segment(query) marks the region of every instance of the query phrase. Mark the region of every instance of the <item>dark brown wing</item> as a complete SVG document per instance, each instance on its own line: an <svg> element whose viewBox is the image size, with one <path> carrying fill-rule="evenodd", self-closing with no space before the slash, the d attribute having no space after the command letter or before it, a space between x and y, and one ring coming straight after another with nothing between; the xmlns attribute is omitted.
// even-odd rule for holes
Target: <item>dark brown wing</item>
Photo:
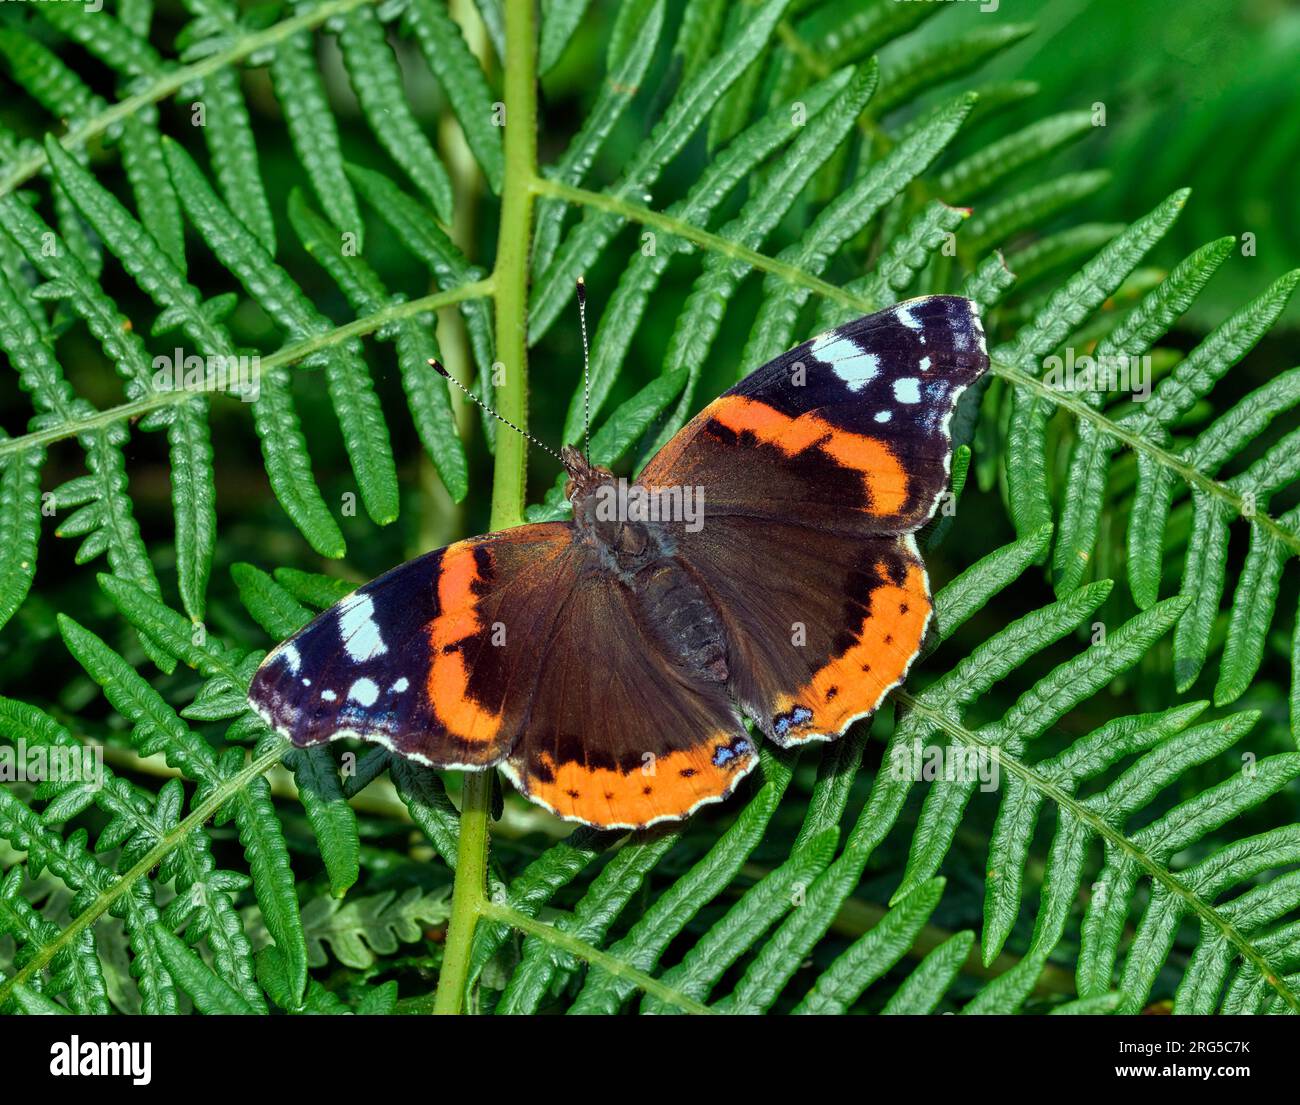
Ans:
<svg viewBox="0 0 1300 1105"><path fill-rule="evenodd" d="M564 818L607 827L636 828L685 817L701 805L724 799L757 762L755 749L723 684L672 659L635 608L632 593L614 577L592 573L569 595L542 664L541 676L524 733L504 768L520 791Z"/></svg>
<svg viewBox="0 0 1300 1105"><path fill-rule="evenodd" d="M901 683L920 647L932 612L927 575L912 537L857 537L741 516L710 519L699 532L680 534L678 554L708 589L726 627L731 692L766 735L782 746L835 739L854 721L873 713L889 690Z"/></svg>

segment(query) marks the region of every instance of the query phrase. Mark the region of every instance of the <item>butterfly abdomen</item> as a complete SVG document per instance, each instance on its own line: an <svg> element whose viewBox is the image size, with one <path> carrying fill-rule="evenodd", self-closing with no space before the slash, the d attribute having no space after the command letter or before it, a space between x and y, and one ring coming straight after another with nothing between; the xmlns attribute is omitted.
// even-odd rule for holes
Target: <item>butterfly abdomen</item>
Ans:
<svg viewBox="0 0 1300 1105"><path fill-rule="evenodd" d="M639 602L645 613L647 625L669 655L688 669L714 682L723 683L727 680L726 646L721 619L715 607L703 589L675 560L661 560L639 573L635 580Z"/></svg>

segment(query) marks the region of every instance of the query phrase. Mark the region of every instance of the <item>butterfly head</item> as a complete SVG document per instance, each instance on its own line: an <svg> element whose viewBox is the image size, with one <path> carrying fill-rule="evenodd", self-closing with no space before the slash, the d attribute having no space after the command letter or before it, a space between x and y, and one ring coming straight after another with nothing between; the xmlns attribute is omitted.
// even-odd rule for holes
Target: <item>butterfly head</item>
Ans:
<svg viewBox="0 0 1300 1105"><path fill-rule="evenodd" d="M593 495L601 485L614 483L615 477L608 469L590 464L580 451L571 445L564 445L561 450L561 459L568 476L565 488L565 497L576 506L579 501Z"/></svg>

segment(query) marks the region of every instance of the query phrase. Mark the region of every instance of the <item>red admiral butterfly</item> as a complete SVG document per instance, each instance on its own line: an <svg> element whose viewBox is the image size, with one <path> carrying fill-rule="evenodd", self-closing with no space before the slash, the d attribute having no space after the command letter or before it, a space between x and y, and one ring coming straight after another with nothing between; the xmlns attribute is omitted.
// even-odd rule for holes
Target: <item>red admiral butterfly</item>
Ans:
<svg viewBox="0 0 1300 1105"><path fill-rule="evenodd" d="M435 768L473 770L500 766L523 795L566 819L603 827L636 828L687 816L702 805L726 798L758 761L742 717L780 747L836 739L902 681L920 648L932 612L928 578L912 534L933 516L948 479L952 447L948 427L958 397L989 365L976 306L965 298L930 295L855 321L804 343L760 368L704 409L654 457L631 488L569 447L563 450L573 521L536 523L455 543L401 565L350 595L269 654L253 679L249 699L264 721L299 747L348 736L379 742L400 755Z"/></svg>

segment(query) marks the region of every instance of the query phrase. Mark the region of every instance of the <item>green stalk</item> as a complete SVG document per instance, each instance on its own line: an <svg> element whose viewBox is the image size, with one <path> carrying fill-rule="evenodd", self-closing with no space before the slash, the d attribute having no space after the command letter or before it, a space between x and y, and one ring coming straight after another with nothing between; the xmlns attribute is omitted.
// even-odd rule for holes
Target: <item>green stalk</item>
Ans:
<svg viewBox="0 0 1300 1105"><path fill-rule="evenodd" d="M496 356L504 371L504 380L495 392L499 413L519 427L527 430L527 369L526 314L534 196L533 185L537 174L535 41L534 0L506 0L506 49L503 67L505 116L504 154L505 170L495 272ZM526 441L521 434L510 433L498 435L490 528L496 530L521 524L524 500Z"/></svg>
<svg viewBox="0 0 1300 1105"><path fill-rule="evenodd" d="M485 889L488 852L488 824L492 784L491 769L465 774L462 797L458 851L447 940L433 1007L434 1014L454 1015L462 1012L470 964L470 953L477 920L486 901Z"/></svg>
<svg viewBox="0 0 1300 1105"><path fill-rule="evenodd" d="M493 279L496 314L496 349L505 373L494 394L500 415L522 428L527 427L527 370L526 315L536 160L536 36L534 0L507 0L505 7L506 50L503 64L505 117L504 151L505 167L500 226ZM462 797L458 854L446 947L434 1004L435 1014L457 1014L463 1010L474 930L487 902L488 827L493 780L490 770L466 774ZM525 496L526 442L520 434L504 433L497 437L490 529L502 529L521 524Z"/></svg>

